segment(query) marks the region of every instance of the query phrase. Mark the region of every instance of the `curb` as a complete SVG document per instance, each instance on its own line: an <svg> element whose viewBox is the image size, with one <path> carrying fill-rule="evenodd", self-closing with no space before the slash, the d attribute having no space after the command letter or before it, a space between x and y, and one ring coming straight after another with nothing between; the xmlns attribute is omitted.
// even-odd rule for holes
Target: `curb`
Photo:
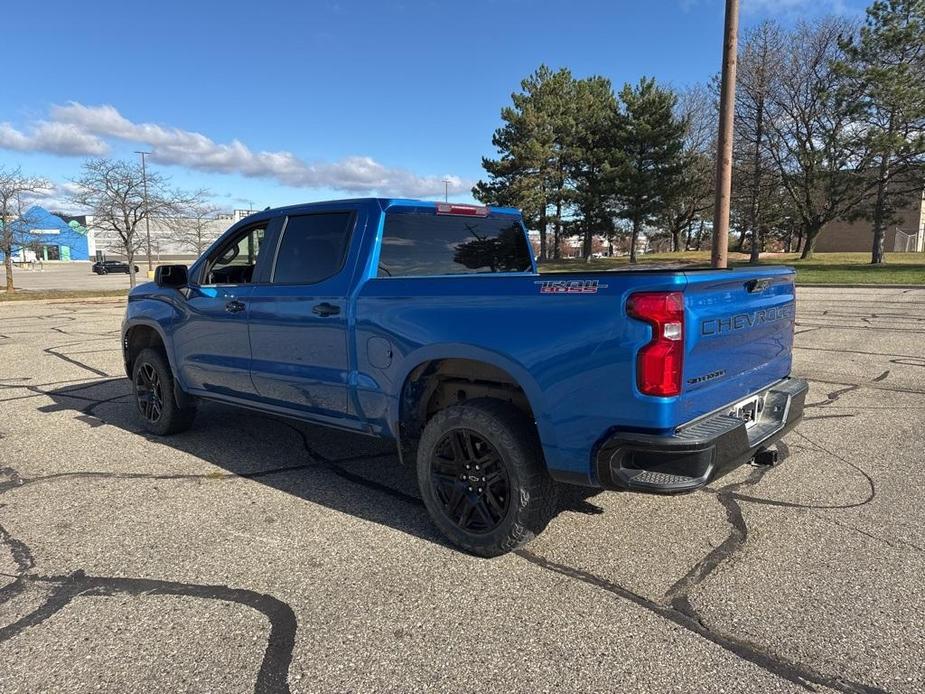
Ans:
<svg viewBox="0 0 925 694"><path fill-rule="evenodd" d="M68 303L94 301L95 302L103 301L116 302L126 302L128 297L99 295L98 296L76 297L45 298L41 299L24 299L0 300L0 309L4 306L26 305L56 303Z"/></svg>

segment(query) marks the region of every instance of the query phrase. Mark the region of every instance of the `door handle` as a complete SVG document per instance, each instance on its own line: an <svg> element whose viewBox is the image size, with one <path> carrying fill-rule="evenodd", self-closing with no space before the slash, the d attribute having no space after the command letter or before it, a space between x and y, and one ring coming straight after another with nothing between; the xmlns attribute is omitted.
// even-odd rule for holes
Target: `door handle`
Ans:
<svg viewBox="0 0 925 694"><path fill-rule="evenodd" d="M232 300L225 305L226 312L233 313L237 313L242 311L246 308L245 304L241 302L236 300Z"/></svg>
<svg viewBox="0 0 925 694"><path fill-rule="evenodd" d="M317 315L322 317L326 317L339 314L341 310L339 306L327 302L323 302L314 306L311 311Z"/></svg>

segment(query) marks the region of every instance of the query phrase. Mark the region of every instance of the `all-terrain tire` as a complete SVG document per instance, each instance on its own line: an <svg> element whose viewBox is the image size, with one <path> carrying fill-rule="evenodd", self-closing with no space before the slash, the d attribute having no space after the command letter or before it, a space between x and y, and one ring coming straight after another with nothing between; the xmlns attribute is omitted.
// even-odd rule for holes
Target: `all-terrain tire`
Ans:
<svg viewBox="0 0 925 694"><path fill-rule="evenodd" d="M419 487L424 503L436 525L452 543L471 553L485 557L499 556L523 546L543 530L554 515L556 503L556 486L546 470L541 448L534 425L521 411L501 400L487 398L468 401L441 410L428 421L418 446L417 465ZM475 498L477 504L484 482L478 482L480 472L462 466L452 480L442 471L448 455L446 446L452 447L457 436L463 441L478 441L471 447L482 452L483 456L473 456L471 460L500 459L499 463L492 462L492 475L505 474L508 489L503 510L498 509L496 497L491 511L498 516L493 527L487 523L477 531L461 526L452 513L459 505L451 507L457 492L464 495L462 505ZM457 489L451 486L457 477L461 486ZM466 475L473 473L471 488ZM455 465L457 449L453 449L452 457ZM487 452L492 447L496 455Z"/></svg>
<svg viewBox="0 0 925 694"><path fill-rule="evenodd" d="M175 434L189 429L195 417L196 409L194 402L180 408L174 395L174 379L168 363L163 353L157 349L145 348L135 359L133 366L133 391L137 407L144 427L148 432L160 436Z"/></svg>

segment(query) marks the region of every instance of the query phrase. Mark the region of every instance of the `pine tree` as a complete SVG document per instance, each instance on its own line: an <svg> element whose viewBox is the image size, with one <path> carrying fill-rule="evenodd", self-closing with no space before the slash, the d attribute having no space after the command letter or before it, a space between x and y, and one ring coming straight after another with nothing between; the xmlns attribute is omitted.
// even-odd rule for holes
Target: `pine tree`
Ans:
<svg viewBox="0 0 925 694"><path fill-rule="evenodd" d="M875 188L869 204L864 205L859 211L873 223L872 264L884 263L884 234L897 209L912 191L921 192L923 184L922 166L925 155L925 0L877 0L867 10L867 17L858 37L845 40L842 45L845 55L839 67L848 80L847 88L857 97L862 136L874 157L876 176Z"/></svg>
<svg viewBox="0 0 925 694"><path fill-rule="evenodd" d="M582 255L588 261L592 258L594 235L599 234L609 238L614 234L613 185L613 172L617 157L615 150L615 133L618 108L610 80L602 77L591 77L577 82L575 86L575 117L574 138L571 143L569 177L574 186L574 202L578 217L572 226L583 238Z"/></svg>
<svg viewBox="0 0 925 694"><path fill-rule="evenodd" d="M488 175L488 181L479 181L473 189L474 197L484 203L520 207L528 226L540 230L540 259L549 257L546 240L550 220L554 229L553 257L558 257L558 242L563 224L563 216L571 200L571 191L566 180L571 158L570 143L574 138L574 79L567 68L554 71L542 64L534 73L520 83L522 91L512 94L512 105L502 109L501 116L504 125L495 131L492 141L500 155L497 159L483 158L482 164Z"/></svg>
<svg viewBox="0 0 925 694"><path fill-rule="evenodd" d="M627 83L620 92L620 109L616 119L615 146L617 153L615 171L615 191L619 216L629 221L632 229L630 245L630 262L635 263L638 238L644 226L653 223L663 208L672 188L677 185L684 170L683 154L686 124L675 115L676 95L670 90L658 87L654 79L644 78L634 87Z"/></svg>

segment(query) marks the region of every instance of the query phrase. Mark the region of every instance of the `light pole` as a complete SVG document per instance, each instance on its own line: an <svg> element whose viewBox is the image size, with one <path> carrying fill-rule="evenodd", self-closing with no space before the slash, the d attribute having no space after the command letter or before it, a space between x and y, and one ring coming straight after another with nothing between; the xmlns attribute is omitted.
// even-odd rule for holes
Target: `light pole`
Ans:
<svg viewBox="0 0 925 694"><path fill-rule="evenodd" d="M151 152L141 151L134 151L141 156L141 160L143 183L144 206L145 210L146 238L148 273L153 272L151 238L150 232L148 198L146 171L145 156L151 154Z"/></svg>
<svg viewBox="0 0 925 694"><path fill-rule="evenodd" d="M716 268L726 268L728 264L728 241L732 172L732 157L735 93L739 0L726 0L720 104L719 125L717 152L713 230L713 239L711 255L711 265Z"/></svg>
<svg viewBox="0 0 925 694"><path fill-rule="evenodd" d="M447 178L442 181L444 183L445 189L445 202L448 202L448 187L450 182Z"/></svg>

